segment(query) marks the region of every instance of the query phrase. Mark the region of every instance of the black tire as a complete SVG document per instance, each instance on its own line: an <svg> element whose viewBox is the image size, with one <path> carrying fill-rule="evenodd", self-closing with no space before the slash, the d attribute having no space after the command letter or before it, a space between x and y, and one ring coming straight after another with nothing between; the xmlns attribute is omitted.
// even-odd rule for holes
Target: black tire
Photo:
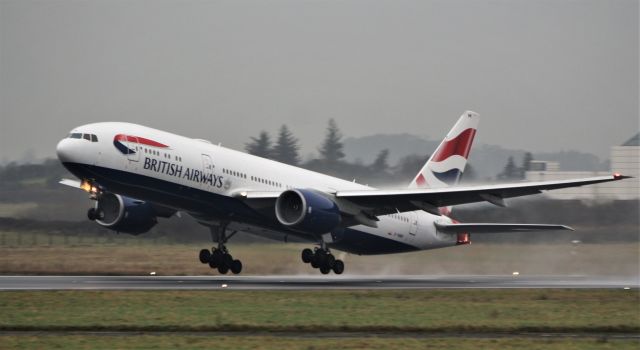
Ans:
<svg viewBox="0 0 640 350"><path fill-rule="evenodd" d="M315 261L317 266L322 266L325 264L326 258L326 253L322 250L316 250L315 254L314 255L314 261Z"/></svg>
<svg viewBox="0 0 640 350"><path fill-rule="evenodd" d="M320 262L320 258L318 254L316 252L312 257L310 263L313 268L318 268L321 266Z"/></svg>
<svg viewBox="0 0 640 350"><path fill-rule="evenodd" d="M339 260L335 260L335 261L332 268L333 272L338 275L343 273L344 271L344 265L343 261Z"/></svg>
<svg viewBox="0 0 640 350"><path fill-rule="evenodd" d="M241 261L236 259L237 260L233 260L231 266L230 264L230 269L233 274L239 274L242 270L242 266L243 268Z"/></svg>
<svg viewBox="0 0 640 350"><path fill-rule="evenodd" d="M220 274L227 274L229 271L229 266L228 266L225 264L221 264L217 269Z"/></svg>
<svg viewBox="0 0 640 350"><path fill-rule="evenodd" d="M93 221L97 219L97 212L95 208L89 208L87 212L87 216L90 221Z"/></svg>
<svg viewBox="0 0 640 350"><path fill-rule="evenodd" d="M310 263L313 259L314 255L312 250L308 248L304 249L303 250L301 256L303 262L306 263Z"/></svg>
<svg viewBox="0 0 640 350"><path fill-rule="evenodd" d="M327 254L325 257L325 266L329 267L330 269L333 267L336 260L334 256L331 254Z"/></svg>
<svg viewBox="0 0 640 350"><path fill-rule="evenodd" d="M204 264L209 263L211 256L211 252L207 249L202 249L199 254L199 258L200 262Z"/></svg>
<svg viewBox="0 0 640 350"><path fill-rule="evenodd" d="M322 266L321 268L320 266L320 271L321 273L326 275L327 274L331 271L331 268L330 268L326 266Z"/></svg>
<svg viewBox="0 0 640 350"><path fill-rule="evenodd" d="M224 254L222 257L222 264L226 265L227 267L231 267L233 263L234 259L233 258L230 254Z"/></svg>
<svg viewBox="0 0 640 350"><path fill-rule="evenodd" d="M211 255L209 261L209 266L214 269L220 266L222 262L222 253L218 250L214 250Z"/></svg>

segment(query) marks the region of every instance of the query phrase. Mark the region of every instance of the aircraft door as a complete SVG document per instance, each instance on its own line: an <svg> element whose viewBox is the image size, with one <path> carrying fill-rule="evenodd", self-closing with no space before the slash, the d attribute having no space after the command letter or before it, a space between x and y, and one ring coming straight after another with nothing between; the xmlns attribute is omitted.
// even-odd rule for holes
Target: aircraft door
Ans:
<svg viewBox="0 0 640 350"><path fill-rule="evenodd" d="M418 228L418 216L416 212L410 212L410 223L409 234L413 236L414 236L417 234Z"/></svg>
<svg viewBox="0 0 640 350"><path fill-rule="evenodd" d="M207 189L211 189L214 184L213 179L213 168L214 168L212 160L210 156L206 154L202 154L202 170L204 175L205 181L201 182L201 184L202 188Z"/></svg>

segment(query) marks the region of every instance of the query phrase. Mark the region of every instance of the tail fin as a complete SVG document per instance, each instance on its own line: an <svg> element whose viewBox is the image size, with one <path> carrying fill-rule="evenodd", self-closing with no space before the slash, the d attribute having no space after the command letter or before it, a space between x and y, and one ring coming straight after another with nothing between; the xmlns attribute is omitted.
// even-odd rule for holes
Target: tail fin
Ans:
<svg viewBox="0 0 640 350"><path fill-rule="evenodd" d="M410 184L408 188L442 188L452 186L457 184L465 168L470 151L479 121L479 114L471 111L465 111L423 167Z"/></svg>

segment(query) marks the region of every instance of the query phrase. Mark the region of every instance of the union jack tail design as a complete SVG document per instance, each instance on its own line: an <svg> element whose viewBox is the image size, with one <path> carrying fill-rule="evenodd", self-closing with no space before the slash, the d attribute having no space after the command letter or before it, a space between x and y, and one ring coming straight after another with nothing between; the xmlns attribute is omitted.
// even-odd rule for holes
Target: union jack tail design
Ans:
<svg viewBox="0 0 640 350"><path fill-rule="evenodd" d="M465 111L426 163L410 184L408 188L442 188L456 185L464 171L479 122L479 114L471 111Z"/></svg>

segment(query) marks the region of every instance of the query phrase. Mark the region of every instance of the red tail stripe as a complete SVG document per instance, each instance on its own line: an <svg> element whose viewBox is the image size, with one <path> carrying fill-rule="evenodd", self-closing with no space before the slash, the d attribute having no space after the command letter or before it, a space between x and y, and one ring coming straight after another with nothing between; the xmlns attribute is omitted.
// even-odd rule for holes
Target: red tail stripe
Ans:
<svg viewBox="0 0 640 350"><path fill-rule="evenodd" d="M119 134L114 137L118 141L128 142L132 142L146 145L154 147L167 148L168 146L164 144L145 138L141 137L122 134Z"/></svg>
<svg viewBox="0 0 640 350"><path fill-rule="evenodd" d="M476 133L476 129L470 128L465 130L453 139L444 142L437 150L431 161L439 162L444 160L454 155L459 155L467 159Z"/></svg>

